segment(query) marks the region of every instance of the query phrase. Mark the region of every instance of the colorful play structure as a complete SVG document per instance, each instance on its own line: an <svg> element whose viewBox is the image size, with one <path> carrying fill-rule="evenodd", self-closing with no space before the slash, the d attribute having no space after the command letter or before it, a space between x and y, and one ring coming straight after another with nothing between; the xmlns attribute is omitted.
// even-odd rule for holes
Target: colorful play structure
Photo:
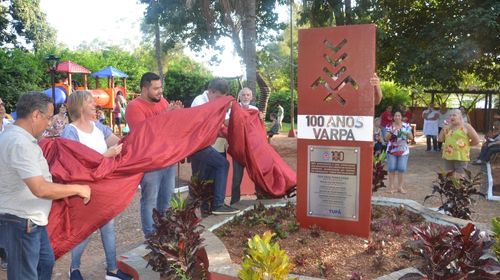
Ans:
<svg viewBox="0 0 500 280"><path fill-rule="evenodd" d="M92 74L95 79L96 84L95 89L88 89L88 75L91 71L76 63L71 61L65 61L58 64L55 72L65 73L66 77L55 83L55 104L62 104L66 102L66 98L74 91L78 90L89 90L91 93L97 106L99 106L105 110L109 116L110 121L113 122L112 111L115 105L115 98L119 91L126 99L127 97L126 84L127 74L111 66L106 67ZM73 78L74 73L83 75L83 84L79 85ZM107 87L101 87L99 81L100 78L107 78ZM52 88L45 89L44 93L52 97ZM118 86L115 79L121 79L121 85ZM110 125L112 128L112 123Z"/></svg>

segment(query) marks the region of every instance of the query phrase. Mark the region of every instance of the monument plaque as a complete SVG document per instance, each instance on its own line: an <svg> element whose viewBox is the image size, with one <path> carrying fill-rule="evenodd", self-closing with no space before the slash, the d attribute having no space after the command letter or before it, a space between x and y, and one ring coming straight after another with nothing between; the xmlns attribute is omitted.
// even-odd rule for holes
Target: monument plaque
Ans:
<svg viewBox="0 0 500 280"><path fill-rule="evenodd" d="M308 216L315 217L321 217L357 221L359 216L359 180L358 176L359 172L359 148L354 147L326 146L316 146L310 145L308 148L309 152L308 163L309 176L308 185Z"/></svg>

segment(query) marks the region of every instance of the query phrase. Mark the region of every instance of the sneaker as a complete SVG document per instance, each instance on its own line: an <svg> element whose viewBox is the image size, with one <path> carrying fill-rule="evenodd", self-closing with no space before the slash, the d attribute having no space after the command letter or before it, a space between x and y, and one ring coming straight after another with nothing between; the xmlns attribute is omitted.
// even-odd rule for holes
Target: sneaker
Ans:
<svg viewBox="0 0 500 280"><path fill-rule="evenodd" d="M232 207L225 204L223 204L223 205L217 208L212 211L212 214L216 215L220 215L235 214L239 212L240 212L240 210Z"/></svg>
<svg viewBox="0 0 500 280"><path fill-rule="evenodd" d="M473 165L481 165L482 163L482 161L478 159L478 160L472 162Z"/></svg>
<svg viewBox="0 0 500 280"><path fill-rule="evenodd" d="M119 279L126 280L131 280L133 279L132 276L129 275L125 273L118 269L118 270L116 273L116 274L109 271L106 271L106 275L105 279L108 280L121 280Z"/></svg>
<svg viewBox="0 0 500 280"><path fill-rule="evenodd" d="M68 273L69 275L69 279L72 280L83 280L83 278L79 270L80 269L77 269L73 270Z"/></svg>

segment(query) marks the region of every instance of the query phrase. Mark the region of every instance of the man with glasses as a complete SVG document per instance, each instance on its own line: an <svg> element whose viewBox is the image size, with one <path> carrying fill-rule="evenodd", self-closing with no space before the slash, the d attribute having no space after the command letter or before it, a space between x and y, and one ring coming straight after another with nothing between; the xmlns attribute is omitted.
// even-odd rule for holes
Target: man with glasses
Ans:
<svg viewBox="0 0 500 280"><path fill-rule="evenodd" d="M8 265L7 276L9 280L26 280L51 279L53 266L55 262L46 227L51 206L52 200L64 198L76 195L82 197L84 203L89 203L91 191L89 186L72 184L65 185L53 183L47 162L38 144L38 140L47 127L54 110L51 98L40 92L30 92L21 96L16 107L17 118L14 124L8 126L0 136L0 190L0 246L6 249Z"/></svg>

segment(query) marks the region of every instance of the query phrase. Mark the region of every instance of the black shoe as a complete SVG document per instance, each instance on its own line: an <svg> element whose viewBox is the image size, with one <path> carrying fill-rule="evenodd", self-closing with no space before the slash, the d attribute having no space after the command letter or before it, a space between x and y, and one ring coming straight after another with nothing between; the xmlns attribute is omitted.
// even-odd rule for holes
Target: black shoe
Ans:
<svg viewBox="0 0 500 280"><path fill-rule="evenodd" d="M106 271L106 275L105 279L108 280L132 280L132 277L129 275L125 273L120 270L118 270L117 273L113 273L109 271Z"/></svg>
<svg viewBox="0 0 500 280"><path fill-rule="evenodd" d="M222 215L235 214L241 211L238 209L236 209L225 204L221 205L223 206L220 206L212 211L212 214L217 215Z"/></svg>
<svg viewBox="0 0 500 280"><path fill-rule="evenodd" d="M79 270L80 269L76 269L74 270L70 270L69 275L69 279L72 280L83 280L83 278Z"/></svg>

